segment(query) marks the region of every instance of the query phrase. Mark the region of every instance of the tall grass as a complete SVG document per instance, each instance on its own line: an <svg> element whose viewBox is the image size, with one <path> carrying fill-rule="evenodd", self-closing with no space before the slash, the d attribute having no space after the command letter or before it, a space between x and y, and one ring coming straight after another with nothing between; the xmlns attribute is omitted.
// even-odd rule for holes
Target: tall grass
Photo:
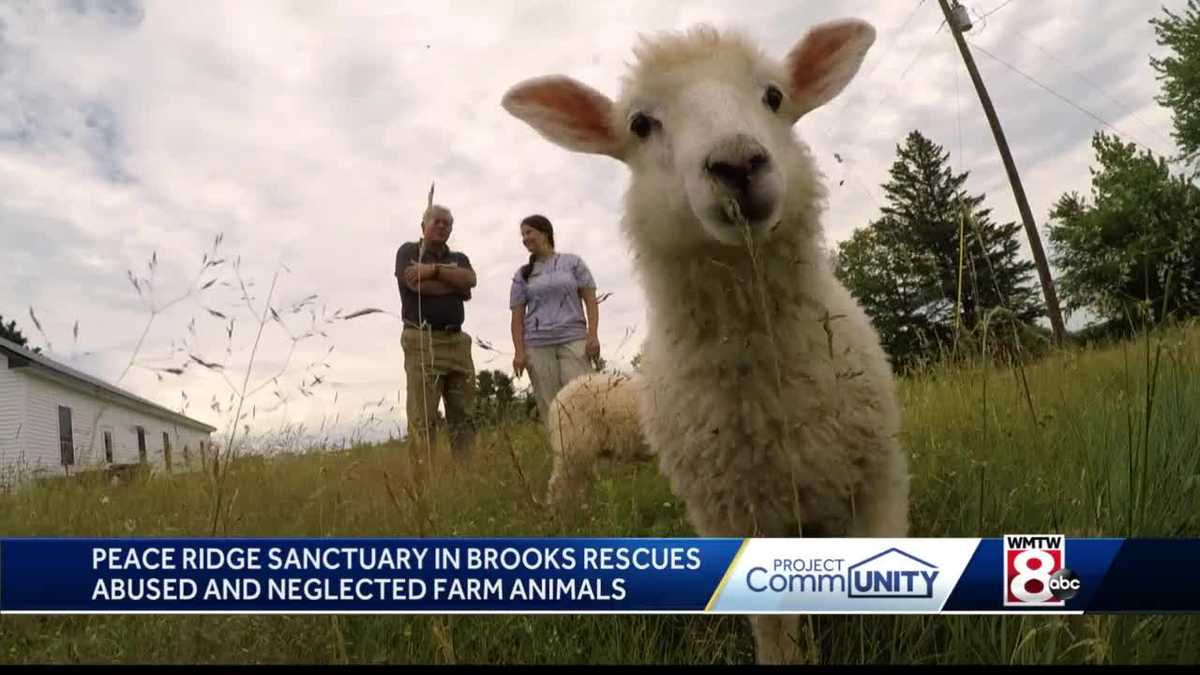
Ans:
<svg viewBox="0 0 1200 675"><path fill-rule="evenodd" d="M922 537L998 536L1007 532L1053 532L1076 536L1200 536L1200 330L1194 327L1150 334L1120 345L1062 350L1022 366L932 366L901 384L913 478L912 535ZM23 616L0 619L0 663L112 663L752 663L754 646L744 618L731 616ZM580 513L559 520L530 503L543 490L551 469L546 439L533 424L510 424L482 431L472 464L461 466L451 461L443 438L438 443L439 461L423 489L413 489L405 448L398 444L262 458L238 457L227 466L227 503L217 534L243 536L692 536L681 506L652 465L606 465ZM950 663L1194 663L1200 660L1200 616L816 616L812 622L822 663ZM203 475L169 475L115 488L75 478L0 497L0 532L5 535L202 536L211 532L211 496Z"/></svg>

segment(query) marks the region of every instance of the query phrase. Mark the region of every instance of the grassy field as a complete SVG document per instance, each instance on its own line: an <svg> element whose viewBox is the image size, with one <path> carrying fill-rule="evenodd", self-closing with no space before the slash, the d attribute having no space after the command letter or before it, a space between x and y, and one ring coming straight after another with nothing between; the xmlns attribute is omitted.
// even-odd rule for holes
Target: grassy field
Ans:
<svg viewBox="0 0 1200 675"><path fill-rule="evenodd" d="M1200 329L1167 331L1116 346L1062 351L1022 368L936 368L902 385L913 477L912 536L998 536L1007 532L1055 532L1078 536L1200 536ZM83 482L59 483L0 497L0 533L6 535L155 536L225 535L248 536L504 536L515 535L692 536L682 510L652 466L602 466L600 482L580 516L559 524L531 503L530 491L541 494L550 470L546 443L536 427L529 424L486 431L471 468L458 471L444 459L421 496L408 489L407 451L396 446L239 461L230 466L219 501L212 482L202 475L168 476L114 488ZM0 663L637 663L664 664L751 663L753 646L745 618L729 616L413 616L110 616L0 618ZM815 616L806 623L821 663L1010 663L1200 663L1200 616L999 617L995 616Z"/></svg>

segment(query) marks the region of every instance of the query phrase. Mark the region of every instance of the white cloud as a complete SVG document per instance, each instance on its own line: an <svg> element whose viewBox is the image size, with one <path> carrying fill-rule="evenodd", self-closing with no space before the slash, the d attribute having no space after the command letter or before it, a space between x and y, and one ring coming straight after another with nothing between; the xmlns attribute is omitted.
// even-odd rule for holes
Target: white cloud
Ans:
<svg viewBox="0 0 1200 675"><path fill-rule="evenodd" d="M832 243L876 214L896 143L917 127L959 156L958 132L973 191L987 190L998 219L1016 219L1016 210L973 92L934 3L857 2L805 7L783 2L536 3L286 2L137 3L132 0L74 0L62 3L7 3L0 9L0 310L27 327L27 306L35 307L61 357L71 359L71 325L81 324L78 365L110 379L119 374L148 317L125 271L143 274L154 252L159 302L187 288L218 232L260 301L278 265L286 264L275 299L284 306L317 292L316 312L375 307L400 312L392 268L396 246L413 237L431 179L457 216L453 244L470 255L481 284L468 308L468 330L508 353L508 281L525 258L516 233L520 217L538 211L553 219L561 249L582 253L610 298L602 307L602 343L613 360L627 361L640 345L645 308L618 227L626 171L611 159L573 155L544 142L498 107L503 91L525 77L560 71L614 94L637 32L680 28L695 21L733 22L757 35L772 54L784 55L811 22L847 13L874 21L881 35L860 77L842 97L798 125L832 183L826 233ZM1155 48L1147 20L1158 6L1077 1L1048 4L1015 3L982 22L971 40L1106 116L1120 130L1161 145L1169 119L1151 100L1157 90L1146 56ZM293 377L286 411L267 387L258 400L256 423L304 422L310 429L339 413L344 423L380 400L402 407L404 378L397 320L387 314L330 325L327 336L301 342L293 364L316 362L335 344L325 382L310 398L296 394ZM1035 214L1041 220L1061 191L1086 189L1090 134L1099 124L977 53L1026 181ZM185 338L204 359L220 358L226 348L225 324L205 311L237 312L237 293L219 285L155 318L143 352L159 358ZM121 384L170 406L187 390L193 415L217 423L226 422L207 406L230 391L220 379L194 368L178 380L135 369ZM281 362L290 340L272 324L261 349L257 383ZM242 306L232 365L244 364L254 322ZM1103 95L1029 45L1032 39L1107 89ZM508 370L511 356L475 349L476 367ZM386 433L400 418L398 409L378 428ZM232 281L229 259L220 278Z"/></svg>

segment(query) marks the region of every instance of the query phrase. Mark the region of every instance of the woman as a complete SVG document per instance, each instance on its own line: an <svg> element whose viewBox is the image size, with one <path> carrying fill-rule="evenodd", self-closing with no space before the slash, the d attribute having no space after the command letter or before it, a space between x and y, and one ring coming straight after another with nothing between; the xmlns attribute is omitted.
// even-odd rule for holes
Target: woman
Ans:
<svg viewBox="0 0 1200 675"><path fill-rule="evenodd" d="M600 351L598 336L598 307L595 282L587 266L578 255L556 252L552 224L546 217L534 214L525 218L520 225L522 242L530 254L529 262L518 269L512 281L510 296L512 315L511 331L515 354L513 361L514 374L518 377L528 369L542 421L547 421L549 405L560 389L573 378L591 370L589 362L598 359Z"/></svg>

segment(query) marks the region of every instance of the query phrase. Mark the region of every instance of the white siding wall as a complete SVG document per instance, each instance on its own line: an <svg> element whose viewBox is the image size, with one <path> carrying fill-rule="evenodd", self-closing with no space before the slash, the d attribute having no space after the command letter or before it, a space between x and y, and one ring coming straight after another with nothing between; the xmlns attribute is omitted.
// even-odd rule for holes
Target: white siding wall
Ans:
<svg viewBox="0 0 1200 675"><path fill-rule="evenodd" d="M173 429L172 434L173 464L176 471L181 470L186 453L188 466L192 469L199 469L201 465L201 454L200 447L202 441L207 451L210 440L210 434L192 428L176 425ZM186 447L187 453L183 452Z"/></svg>
<svg viewBox="0 0 1200 675"><path fill-rule="evenodd" d="M26 433L23 427L25 392L25 378L17 375L8 369L7 357L0 353L0 483L4 482L4 474L19 463L22 438Z"/></svg>
<svg viewBox="0 0 1200 675"><path fill-rule="evenodd" d="M18 379L24 380L26 408L22 443L24 455L31 468L40 467L46 475L66 473L61 461L59 437L59 406L68 406L71 410L75 456L72 471L107 465L102 431L111 430L113 442L113 464L130 464L139 462L137 426L145 428L146 459L157 471L165 468L163 433L169 434L173 472L200 468L200 458L197 449L200 438L207 442L208 434L116 404L109 403L40 377L17 373ZM190 462L185 465L183 447L187 445ZM92 430L94 422L97 429L93 442Z"/></svg>

